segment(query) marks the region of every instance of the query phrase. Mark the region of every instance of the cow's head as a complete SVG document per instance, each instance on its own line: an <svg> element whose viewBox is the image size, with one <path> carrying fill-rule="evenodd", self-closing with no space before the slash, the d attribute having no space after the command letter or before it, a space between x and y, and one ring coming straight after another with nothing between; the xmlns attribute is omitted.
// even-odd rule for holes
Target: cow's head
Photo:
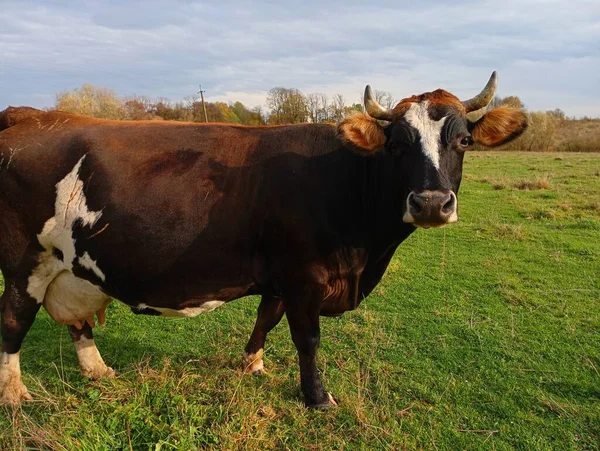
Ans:
<svg viewBox="0 0 600 451"><path fill-rule="evenodd" d="M497 84L497 76L495 71L482 92L471 99L463 101L442 89L404 99L392 109L383 108L374 98L370 86L366 87L364 100L367 113L349 117L338 126L338 133L342 139L365 153L388 152L398 159L401 174L397 174L403 182L402 217L404 222L424 227L441 226L458 220L458 203L456 195L460 186L464 153L474 142L490 147L501 145L519 136L527 128L527 118L521 110L502 106L489 110L475 123L466 118L466 113L482 109L490 103L494 96ZM381 125L377 120L388 121L388 125Z"/></svg>

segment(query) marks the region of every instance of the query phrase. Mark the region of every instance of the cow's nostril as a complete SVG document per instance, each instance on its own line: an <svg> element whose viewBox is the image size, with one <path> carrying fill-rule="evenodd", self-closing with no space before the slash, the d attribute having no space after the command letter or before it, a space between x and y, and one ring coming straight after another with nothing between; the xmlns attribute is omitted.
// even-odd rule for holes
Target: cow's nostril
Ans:
<svg viewBox="0 0 600 451"><path fill-rule="evenodd" d="M422 208L422 206L415 195L411 194L408 199L409 205L410 207L413 211L413 213L417 214L421 212Z"/></svg>
<svg viewBox="0 0 600 451"><path fill-rule="evenodd" d="M448 214L452 213L455 209L456 203L455 196L451 195L450 194L450 199L443 205L442 210L443 214Z"/></svg>
<svg viewBox="0 0 600 451"><path fill-rule="evenodd" d="M451 191L425 191L421 193L411 192L407 198L407 210L403 218L403 222L413 223L421 227L440 226L457 221L457 199L455 194Z"/></svg>

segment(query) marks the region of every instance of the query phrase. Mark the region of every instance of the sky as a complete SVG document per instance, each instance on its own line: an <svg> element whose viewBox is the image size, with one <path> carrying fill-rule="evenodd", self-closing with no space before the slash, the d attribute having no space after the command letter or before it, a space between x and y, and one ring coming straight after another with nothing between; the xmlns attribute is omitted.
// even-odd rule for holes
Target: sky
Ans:
<svg viewBox="0 0 600 451"><path fill-rule="evenodd" d="M499 96L518 95L530 111L561 108L567 115L600 117L600 0L521 0L483 1L461 0L362 1L344 0L219 1L165 0L125 1L0 0L0 110L10 106L52 107L57 92L76 88L86 83L113 89L121 96L144 95L152 98L165 97L176 102L196 94L200 83L208 101L243 102L247 107L264 106L268 90L274 87L296 88L305 93L343 94L348 103L358 102L366 84L391 93L398 99L443 87L464 100L481 91L493 70L499 71Z"/></svg>

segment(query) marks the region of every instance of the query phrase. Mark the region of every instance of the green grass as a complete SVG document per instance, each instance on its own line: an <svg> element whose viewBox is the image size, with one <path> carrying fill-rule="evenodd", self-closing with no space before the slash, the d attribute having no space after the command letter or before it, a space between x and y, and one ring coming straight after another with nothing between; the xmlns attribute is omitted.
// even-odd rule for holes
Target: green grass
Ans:
<svg viewBox="0 0 600 451"><path fill-rule="evenodd" d="M67 331L41 312L22 348L23 378L36 400L18 410L0 409L0 450L24 447L51 449L192 449L203 448L242 449L600 449L600 154L489 153L471 153L466 157L464 182L459 198L461 221L447 229L418 231L400 247L380 285L361 307L339 319L323 319L319 362L326 386L340 401L340 407L323 412L307 410L302 406L296 357L285 320L269 336L265 359L270 375L263 377L243 376L239 357L254 324L257 298L238 300L212 313L188 320L133 316L125 306L114 304L109 308L107 326L96 328L96 341L106 361L120 373L116 380L93 382L81 378Z"/></svg>

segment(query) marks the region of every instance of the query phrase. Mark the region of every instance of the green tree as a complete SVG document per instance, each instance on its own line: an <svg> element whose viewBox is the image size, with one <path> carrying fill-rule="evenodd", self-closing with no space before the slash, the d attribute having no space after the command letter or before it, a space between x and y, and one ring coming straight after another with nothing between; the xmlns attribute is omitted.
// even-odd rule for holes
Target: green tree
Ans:
<svg viewBox="0 0 600 451"><path fill-rule="evenodd" d="M289 124L306 122L308 118L308 110L306 100L304 96L299 90L279 87L270 90L267 96L267 104L271 111L269 117L269 123L274 124Z"/></svg>

